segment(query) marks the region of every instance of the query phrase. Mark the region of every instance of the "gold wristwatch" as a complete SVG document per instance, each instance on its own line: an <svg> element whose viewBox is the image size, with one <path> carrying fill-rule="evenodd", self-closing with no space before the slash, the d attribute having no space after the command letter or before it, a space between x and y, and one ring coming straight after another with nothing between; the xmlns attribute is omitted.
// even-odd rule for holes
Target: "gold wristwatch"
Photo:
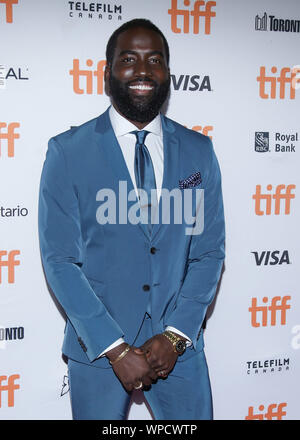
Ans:
<svg viewBox="0 0 300 440"><path fill-rule="evenodd" d="M186 340L183 339L178 336L172 332L167 330L168 331L163 332L162 334L172 343L174 351L175 352L179 355L181 355L185 352L186 346Z"/></svg>

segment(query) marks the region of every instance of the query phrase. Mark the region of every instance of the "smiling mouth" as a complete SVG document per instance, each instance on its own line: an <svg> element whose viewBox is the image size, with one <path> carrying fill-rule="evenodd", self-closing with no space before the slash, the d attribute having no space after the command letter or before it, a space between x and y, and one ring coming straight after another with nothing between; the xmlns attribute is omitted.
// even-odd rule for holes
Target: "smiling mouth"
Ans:
<svg viewBox="0 0 300 440"><path fill-rule="evenodd" d="M139 85L132 85L128 87L132 90L136 90L149 91L154 89L154 86L147 85L143 84L143 85L141 84L137 84Z"/></svg>
<svg viewBox="0 0 300 440"><path fill-rule="evenodd" d="M142 78L144 79L138 79L131 81L128 85L129 90L136 95L141 95L139 96L147 95L151 93L155 90L155 84L153 80L146 78Z"/></svg>

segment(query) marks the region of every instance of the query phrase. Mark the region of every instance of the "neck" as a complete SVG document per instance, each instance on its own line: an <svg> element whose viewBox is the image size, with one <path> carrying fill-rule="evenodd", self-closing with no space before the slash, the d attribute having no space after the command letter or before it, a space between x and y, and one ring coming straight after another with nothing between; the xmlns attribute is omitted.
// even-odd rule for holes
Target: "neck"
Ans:
<svg viewBox="0 0 300 440"><path fill-rule="evenodd" d="M113 102L113 105L116 111L122 116L134 125L140 130L141 130L151 122L151 120L144 122L132 121L134 120L129 119L122 113L119 110ZM157 116L156 114L155 118ZM153 117L152 121L154 119Z"/></svg>

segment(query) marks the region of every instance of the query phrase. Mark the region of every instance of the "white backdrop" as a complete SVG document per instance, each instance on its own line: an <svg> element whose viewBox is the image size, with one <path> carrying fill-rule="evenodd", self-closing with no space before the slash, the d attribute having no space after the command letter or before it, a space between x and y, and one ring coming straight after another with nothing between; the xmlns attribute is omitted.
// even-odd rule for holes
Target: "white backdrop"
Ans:
<svg viewBox="0 0 300 440"><path fill-rule="evenodd" d="M299 210L298 200L300 139L299 112L300 95L299 36L300 5L298 1L246 0L187 1L179 0L121 0L105 3L59 0L0 0L0 334L0 419L71 419L69 393L61 394L66 365L60 356L64 322L47 290L40 260L37 226L37 201L40 175L49 137L101 114L110 103L103 91L103 65L106 43L113 30L124 22L137 17L149 18L161 28L169 42L171 54L172 91L166 115L189 127L211 135L222 171L227 236L225 268L216 299L210 308L205 332L206 352L212 383L215 419L300 419L299 402L300 307L298 266L300 253L298 236ZM137 397L129 412L129 419L151 419L147 406ZM197 22L197 10L201 11L198 30L193 28ZM77 62L81 74L72 73ZM265 68L266 81L258 80ZM258 201L259 188L263 197Z"/></svg>

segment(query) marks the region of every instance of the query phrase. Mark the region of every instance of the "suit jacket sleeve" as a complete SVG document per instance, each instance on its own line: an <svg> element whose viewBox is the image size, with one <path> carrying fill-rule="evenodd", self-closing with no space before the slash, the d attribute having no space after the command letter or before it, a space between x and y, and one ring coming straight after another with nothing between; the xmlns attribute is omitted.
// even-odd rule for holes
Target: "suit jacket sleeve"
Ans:
<svg viewBox="0 0 300 440"><path fill-rule="evenodd" d="M196 346L197 338L207 311L207 307L213 300L223 265L225 232L220 169L211 142L208 137L210 146L211 156L209 171L204 188L204 229L201 234L192 236L190 246L185 277L181 287L175 308L165 324L179 329L190 337L194 347Z"/></svg>
<svg viewBox="0 0 300 440"><path fill-rule="evenodd" d="M39 235L42 260L47 280L52 290L66 313L78 336L83 342L87 349L86 353L90 361L94 360L100 353L116 340L125 334L110 315L101 301L93 291L81 268L83 260L84 248L82 240L78 200L69 175L67 165L62 146L54 139L49 140L49 146L41 177L39 203Z"/></svg>

